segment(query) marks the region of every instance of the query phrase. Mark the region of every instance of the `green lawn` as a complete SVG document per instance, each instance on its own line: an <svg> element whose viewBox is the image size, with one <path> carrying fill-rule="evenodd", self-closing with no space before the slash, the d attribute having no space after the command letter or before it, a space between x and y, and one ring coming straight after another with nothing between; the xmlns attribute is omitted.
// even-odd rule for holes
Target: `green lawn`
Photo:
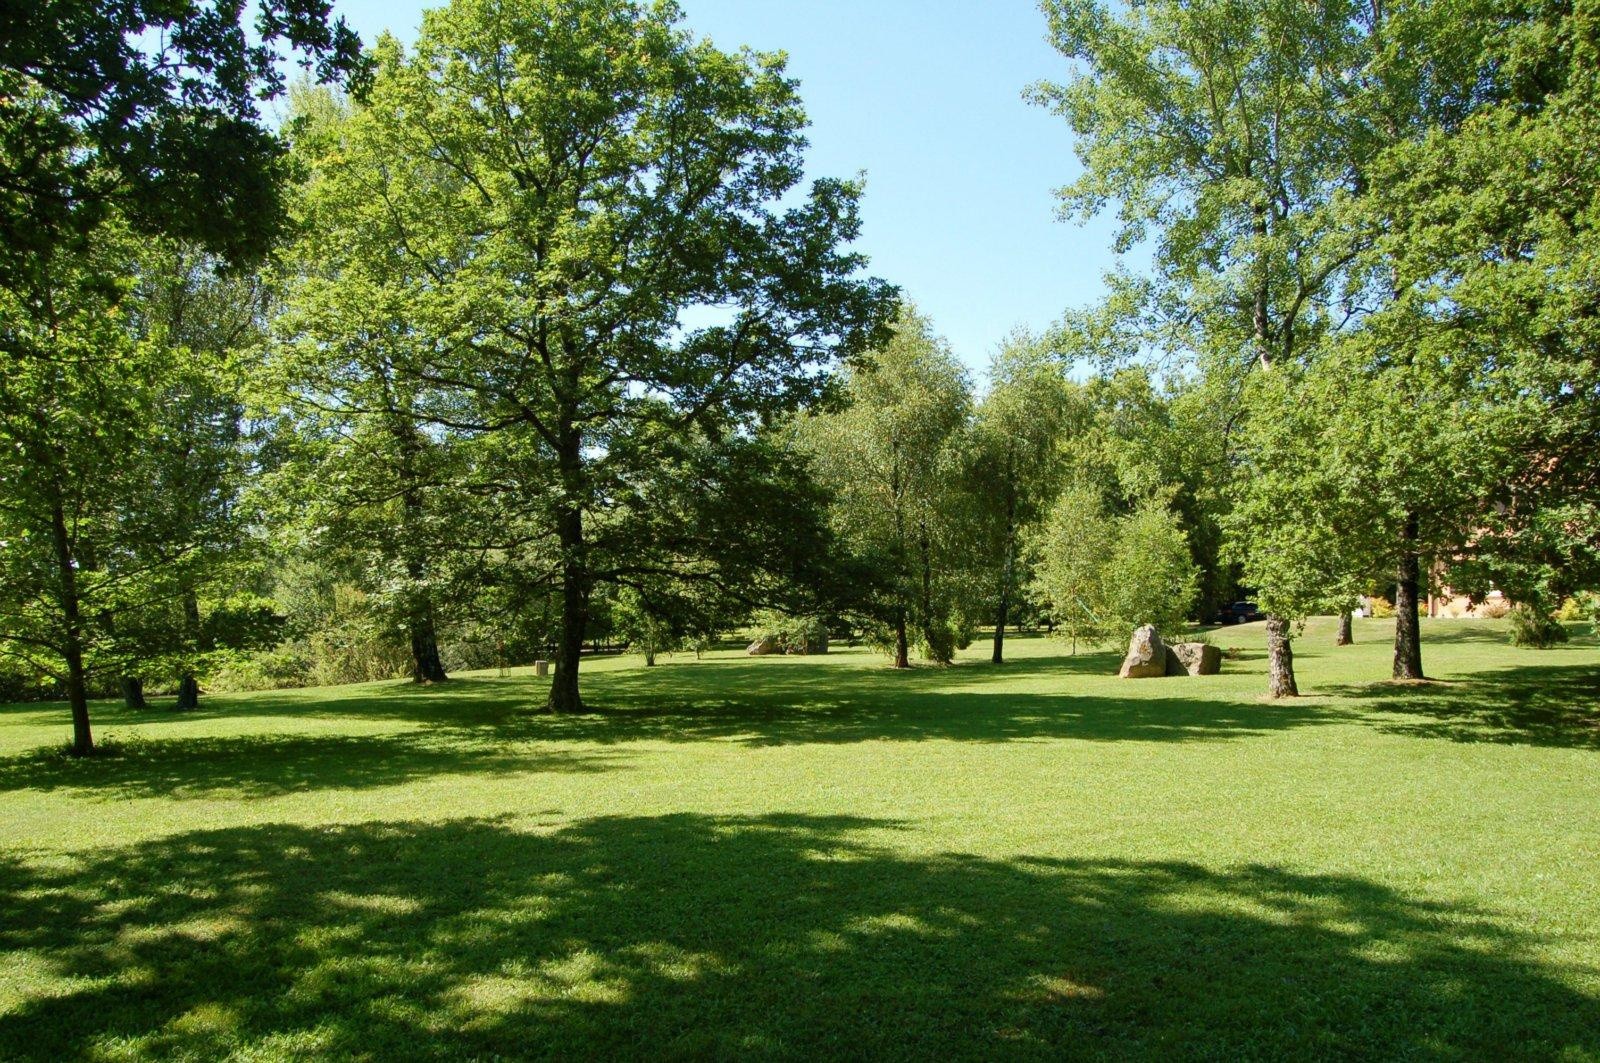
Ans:
<svg viewBox="0 0 1600 1063"><path fill-rule="evenodd" d="M1048 639L1008 639L1014 662L994 669L980 643L951 668L894 673L864 650L816 658L675 657L648 671L633 657L585 664L587 697L607 710L572 719L535 715L546 679L480 676L425 690L397 684L213 698L196 714L95 707L99 735L121 743L121 756L76 763L37 749L60 746L69 729L61 706L0 708L0 1059L814 1056L1410 1057L1600 1059L1600 655L1592 637L1546 652L1511 650L1496 623L1427 622L1424 661L1444 684L1389 686L1387 624L1364 621L1355 648L1333 649L1330 623L1313 624L1296 649L1305 699L1265 703L1261 624L1217 632L1216 642L1246 648L1219 678L1116 681L1114 653L1076 656Z"/></svg>

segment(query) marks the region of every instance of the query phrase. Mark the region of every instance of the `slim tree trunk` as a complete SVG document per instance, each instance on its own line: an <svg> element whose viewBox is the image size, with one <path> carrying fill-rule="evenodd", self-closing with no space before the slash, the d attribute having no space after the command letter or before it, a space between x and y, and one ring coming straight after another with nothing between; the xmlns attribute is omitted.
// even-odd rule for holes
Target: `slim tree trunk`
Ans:
<svg viewBox="0 0 1600 1063"><path fill-rule="evenodd" d="M133 676L124 676L121 681L125 706L130 709L143 709L147 707L142 680Z"/></svg>
<svg viewBox="0 0 1600 1063"><path fill-rule="evenodd" d="M1352 613L1347 610L1340 613L1337 633L1335 642L1336 646L1347 646L1353 644Z"/></svg>
<svg viewBox="0 0 1600 1063"><path fill-rule="evenodd" d="M1010 593L1014 577L1015 549L1015 491L1008 495L1004 546L1004 555L1001 572L996 623L991 662L997 665L1004 663L1003 648L1010 601Z"/></svg>
<svg viewBox="0 0 1600 1063"><path fill-rule="evenodd" d="M654 667L656 663L656 654L653 646L645 648L645 661L646 667Z"/></svg>
<svg viewBox="0 0 1600 1063"><path fill-rule="evenodd" d="M1292 646L1289 631L1289 621L1281 617L1269 616L1266 623L1269 663L1269 695L1274 698L1297 697L1298 691L1293 666Z"/></svg>
<svg viewBox="0 0 1600 1063"><path fill-rule="evenodd" d="M92 755L94 747L87 703L87 690L83 657L83 635L79 596L76 578L77 567L62 505L58 498L52 508L52 529L58 572L58 595L63 619L61 652L67 666L66 687L73 724L73 754L80 757Z"/></svg>
<svg viewBox="0 0 1600 1063"><path fill-rule="evenodd" d="M1400 559L1398 563L1395 603L1395 630L1393 679L1419 680L1424 678L1421 656L1420 627L1418 616L1419 564L1417 542L1419 534L1417 515L1413 512L1407 512L1403 526Z"/></svg>
<svg viewBox="0 0 1600 1063"><path fill-rule="evenodd" d="M899 669L909 668L908 642L906 611L902 605L896 609L895 634L895 654L893 667Z"/></svg>
<svg viewBox="0 0 1600 1063"><path fill-rule="evenodd" d="M182 711L198 709L199 689L197 679L192 673L186 672L180 680L175 709ZM187 631L198 647L200 620L198 601L193 591L185 591L183 598L183 607Z"/></svg>

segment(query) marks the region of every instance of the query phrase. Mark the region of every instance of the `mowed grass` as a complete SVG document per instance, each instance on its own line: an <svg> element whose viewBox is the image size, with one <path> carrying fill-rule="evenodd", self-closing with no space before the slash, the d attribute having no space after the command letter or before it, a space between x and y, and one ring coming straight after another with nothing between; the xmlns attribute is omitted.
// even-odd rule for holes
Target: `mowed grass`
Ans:
<svg viewBox="0 0 1600 1063"><path fill-rule="evenodd" d="M1388 685L1388 624L1363 621L1354 648L1333 648L1331 622L1314 622L1296 647L1305 699L1267 703L1260 624L1215 632L1215 642L1245 648L1218 678L1117 681L1115 653L1079 654L1042 637L1007 640L1013 662L996 669L980 643L951 668L895 673L864 649L817 658L674 657L647 671L635 657L585 663L587 697L604 711L566 719L537 714L546 679L467 676L430 690L395 684L211 698L197 714L95 706L100 737L121 743L122 755L78 763L47 752L68 735L61 706L0 709L0 1059L652 1057L1316 1057L1600 1059L1600 661L1592 636L1544 653L1509 648L1498 623L1427 622L1424 662L1441 683Z"/></svg>

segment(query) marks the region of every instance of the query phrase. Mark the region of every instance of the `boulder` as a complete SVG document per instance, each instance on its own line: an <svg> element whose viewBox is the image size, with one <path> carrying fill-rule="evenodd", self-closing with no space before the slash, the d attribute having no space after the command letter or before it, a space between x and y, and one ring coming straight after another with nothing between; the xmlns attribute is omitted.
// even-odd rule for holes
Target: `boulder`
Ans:
<svg viewBox="0 0 1600 1063"><path fill-rule="evenodd" d="M747 648L747 655L757 656L778 654L783 652L772 637L764 637L751 642Z"/></svg>
<svg viewBox="0 0 1600 1063"><path fill-rule="evenodd" d="M1144 625L1136 630L1133 634L1127 654L1119 671L1119 676L1123 678L1147 678L1160 677L1167 674L1167 649L1153 625Z"/></svg>
<svg viewBox="0 0 1600 1063"><path fill-rule="evenodd" d="M1169 656L1179 669L1175 674L1185 674L1193 676L1219 674L1223 651L1220 648L1209 644L1191 642L1174 644L1168 647Z"/></svg>

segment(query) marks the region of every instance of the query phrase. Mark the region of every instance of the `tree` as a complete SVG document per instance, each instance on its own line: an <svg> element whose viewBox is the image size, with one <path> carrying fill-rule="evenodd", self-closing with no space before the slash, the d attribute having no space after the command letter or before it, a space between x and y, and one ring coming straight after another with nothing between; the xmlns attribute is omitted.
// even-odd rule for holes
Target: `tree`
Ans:
<svg viewBox="0 0 1600 1063"><path fill-rule="evenodd" d="M707 555L703 535L666 501L678 473L727 476L751 428L816 394L830 359L862 351L882 324L893 291L857 276L863 259L842 249L858 231L856 183L820 179L791 207L778 204L799 182L804 113L779 56L724 53L676 28L677 8L612 0L460 1L427 14L413 52L381 41L372 89L316 164L309 209L347 253L333 264L340 275L390 289L426 343L404 371L434 393L428 423L501 441L523 463L517 479L538 493L508 498L543 543L562 596L562 629L549 705L556 711L580 710L579 669L591 595L597 586L644 575L677 578L696 566L704 579L729 571L704 560L734 556L752 543L723 543ZM726 497L720 482L701 482L702 502Z"/></svg>
<svg viewBox="0 0 1600 1063"><path fill-rule="evenodd" d="M833 519L840 536L882 576L886 592L876 611L897 668L909 667L909 645L914 634L934 661L949 662L959 638L955 623L973 570L971 544L958 535L970 500L961 476L971 398L964 370L925 317L906 305L895 321L893 336L864 363L850 368L845 379L842 409L808 416L800 424L801 444L811 453L817 477L834 493Z"/></svg>
<svg viewBox="0 0 1600 1063"><path fill-rule="evenodd" d="M1452 35L1470 59L1478 88L1465 118L1393 145L1375 161L1368 210L1385 234L1378 249L1404 298L1385 310L1373 329L1410 336L1432 365L1448 365L1451 415L1493 425L1453 475L1471 474L1480 502L1461 538L1443 557L1451 584L1480 595L1495 587L1544 614L1574 590L1600 582L1600 308L1594 294L1600 286L1600 178L1592 161L1600 147L1600 52L1593 2L1579 0L1540 6L1506 3L1456 17Z"/></svg>
<svg viewBox="0 0 1600 1063"><path fill-rule="evenodd" d="M1061 490L1034 541L1038 559L1035 566L1037 585L1049 605L1059 636L1071 639L1075 653L1078 642L1097 643L1111 637L1114 631L1106 610L1108 565L1116 546L1116 519L1106 511L1099 487L1077 482Z"/></svg>
<svg viewBox="0 0 1600 1063"><path fill-rule="evenodd" d="M1058 441L1082 412L1073 408L1074 395L1050 350L1037 338L1019 331L1005 341L990 364L990 388L977 407L969 447L973 491L984 511L985 543L988 549L994 626L992 663L1002 663L1005 630L1017 592L1024 581L1020 577L1023 539L1044 514L1058 489L1060 466L1057 453Z"/></svg>
<svg viewBox="0 0 1600 1063"><path fill-rule="evenodd" d="M1334 304L1373 229L1352 222L1347 204L1366 190L1365 168L1386 142L1410 133L1460 96L1459 63L1441 61L1428 48L1426 5L1301 4L1292 0L1157 2L1115 10L1094 0L1054 0L1044 5L1057 49L1087 69L1065 86L1040 85L1034 97L1059 111L1073 127L1086 172L1062 193L1067 209L1087 216L1113 200L1120 210L1119 250L1154 236L1156 268L1143 283L1119 275L1108 308L1113 316L1139 325L1113 346L1175 351L1193 358L1219 394L1238 393L1247 374L1306 363L1341 319ZM1295 691L1288 617L1268 614L1270 688L1279 696Z"/></svg>
<svg viewBox="0 0 1600 1063"><path fill-rule="evenodd" d="M126 256L126 246L103 229L89 254L68 259L58 255L40 304L28 305L11 291L0 289L0 317L7 339L0 368L0 447L10 456L0 469L0 562L3 566L0 638L7 652L64 684L73 718L75 753L87 756L94 748L87 703L90 656L101 646L98 594L112 580L99 562L140 531L137 521L118 521L118 503L132 496L141 471L139 437L159 387L157 352L135 341L113 309L120 293L104 280Z"/></svg>
<svg viewBox="0 0 1600 1063"><path fill-rule="evenodd" d="M1124 639L1138 626L1149 623L1170 635L1182 626L1195 602L1198 575L1181 521L1159 494L1142 499L1131 512L1118 518L1107 512L1095 488L1080 484L1064 490L1051 513L1040 543L1039 582L1052 603L1063 636L1097 643L1107 638Z"/></svg>
<svg viewBox="0 0 1600 1063"><path fill-rule="evenodd" d="M134 232L189 241L234 263L254 262L271 246L282 224L283 144L260 123L259 103L282 93L284 46L328 82L360 71L360 38L340 20L329 22L331 4L320 0L260 0L252 26L243 25L244 5L195 0L60 0L47 4L9 4L0 18L0 237L0 285L29 284L54 251L84 239L114 211Z"/></svg>

